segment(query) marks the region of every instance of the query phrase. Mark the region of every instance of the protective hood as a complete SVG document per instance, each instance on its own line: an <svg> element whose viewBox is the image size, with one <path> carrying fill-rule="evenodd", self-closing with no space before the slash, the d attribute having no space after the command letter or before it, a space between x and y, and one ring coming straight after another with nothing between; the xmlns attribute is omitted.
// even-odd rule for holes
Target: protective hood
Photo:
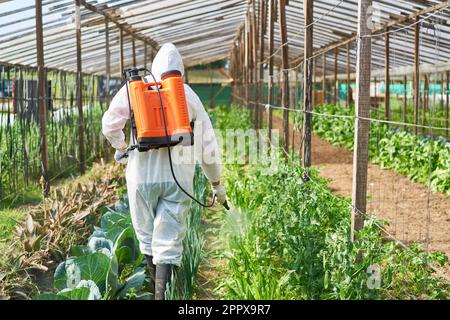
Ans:
<svg viewBox="0 0 450 320"><path fill-rule="evenodd" d="M175 46L175 45L168 43L162 46L154 59L152 66L152 72L159 82L162 74L168 71L175 70L180 71L184 76L184 67L181 55Z"/></svg>

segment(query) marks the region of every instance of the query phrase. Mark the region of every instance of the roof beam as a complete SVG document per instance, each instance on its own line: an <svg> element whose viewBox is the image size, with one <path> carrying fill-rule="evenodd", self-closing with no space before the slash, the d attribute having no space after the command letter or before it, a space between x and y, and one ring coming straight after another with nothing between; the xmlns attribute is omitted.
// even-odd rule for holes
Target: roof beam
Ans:
<svg viewBox="0 0 450 320"><path fill-rule="evenodd" d="M113 16L107 12L93 5L88 3L84 0L80 0L86 9L104 16L107 19L117 25L117 27L121 29L127 33L135 38L144 42L151 46L155 51L159 50L159 45L156 41L149 37L135 31L130 25L126 24L122 24Z"/></svg>
<svg viewBox="0 0 450 320"><path fill-rule="evenodd" d="M386 30L395 26L403 24L407 22L415 19L420 16L430 14L450 6L450 0L446 0L441 3L434 5L412 13L408 15L387 23L380 27L374 29L370 34L375 35L385 32ZM333 43L326 46L318 49L314 51L314 56L316 56L335 49L357 40L357 34L354 34L346 39L340 40L336 43ZM301 56L291 61L290 65L296 65L302 61L303 57Z"/></svg>

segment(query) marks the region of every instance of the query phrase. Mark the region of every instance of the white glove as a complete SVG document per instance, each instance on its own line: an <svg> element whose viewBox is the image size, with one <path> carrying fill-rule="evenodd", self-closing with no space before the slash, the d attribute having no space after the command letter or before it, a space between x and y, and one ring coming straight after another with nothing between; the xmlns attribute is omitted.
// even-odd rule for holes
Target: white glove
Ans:
<svg viewBox="0 0 450 320"><path fill-rule="evenodd" d="M214 196L216 197L216 201L219 203L223 205L226 201L227 200L226 196L226 192L224 187L220 184L219 184L215 186L213 185L212 187Z"/></svg>
<svg viewBox="0 0 450 320"><path fill-rule="evenodd" d="M116 150L114 157L114 158L118 163L126 165L128 161L128 155L124 156L126 153L126 149L122 149L124 150Z"/></svg>

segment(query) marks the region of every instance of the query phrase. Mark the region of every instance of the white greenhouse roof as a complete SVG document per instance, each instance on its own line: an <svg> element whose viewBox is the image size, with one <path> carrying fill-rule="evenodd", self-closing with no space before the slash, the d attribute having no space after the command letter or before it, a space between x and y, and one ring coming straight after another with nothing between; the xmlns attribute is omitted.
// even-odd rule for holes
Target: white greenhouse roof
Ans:
<svg viewBox="0 0 450 320"><path fill-rule="evenodd" d="M142 65L144 61L144 40L147 44L150 58L150 48L157 50L162 43L171 42L178 47L187 66L216 61L228 57L233 47L237 32L244 22L248 6L248 0L110 0L81 1L82 26L82 45L83 73L105 74L105 16L110 18L109 26L111 59L111 70L115 77L119 75L119 25L125 30L124 53L126 66L132 65L132 32L135 36L137 65ZM0 0L0 62L36 66L35 0ZM76 51L74 18L75 0L43 0L44 50L46 67L74 71L76 67ZM357 25L357 0L314 0L314 48L319 49L355 36ZM421 24L421 63L440 64L450 61L450 9L448 5L434 13L423 16L424 20ZM376 23L381 25L434 5L450 1L418 0L407 0L385 1L375 0L373 6ZM392 27L391 31L400 30L390 34L392 68L413 65L414 28L410 26L413 21ZM289 0L286 8L289 54L291 61L297 61L303 52L303 0ZM373 69L384 68L384 36L373 37ZM340 72L344 72L346 67L345 47L340 49L339 62ZM275 22L275 49L281 45L279 25ZM334 52L328 52L328 69L334 68ZM356 50L353 42L351 46L351 64L355 65ZM280 50L275 56L278 63ZM268 46L268 35L266 34L266 46Z"/></svg>

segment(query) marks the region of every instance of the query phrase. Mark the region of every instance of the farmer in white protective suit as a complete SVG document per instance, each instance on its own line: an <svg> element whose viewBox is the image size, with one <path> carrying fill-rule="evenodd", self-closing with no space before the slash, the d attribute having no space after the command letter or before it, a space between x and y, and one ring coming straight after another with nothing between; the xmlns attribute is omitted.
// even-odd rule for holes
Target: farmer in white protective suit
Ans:
<svg viewBox="0 0 450 320"><path fill-rule="evenodd" d="M182 243L186 233L186 219L192 200L177 186L171 173L167 147L144 152L132 151L129 154L126 176L129 201L132 220L140 245L140 250L145 254L150 272L151 278L155 280L155 299L164 299L166 286L171 274L173 265L180 266L183 247ZM194 146L190 147L175 146L171 148L173 158L176 158L176 154L182 152L184 160L186 160L185 153L192 153L194 157L200 164L207 178L211 182L216 201L222 204L226 201L225 189L220 184L221 171L219 147L209 118L199 98L189 86L184 84L190 121L194 121ZM113 99L109 108L104 115L102 121L102 131L104 135L116 150L115 159L122 163L127 163L127 158L120 160L128 147L123 130L130 117L130 112L125 85ZM152 72L158 81L162 80L161 75L170 70L177 70L184 74L184 68L181 56L175 46L171 44L164 44L153 61ZM174 160L173 167L176 178L185 190L192 195L193 191L193 181L196 161L179 161Z"/></svg>

